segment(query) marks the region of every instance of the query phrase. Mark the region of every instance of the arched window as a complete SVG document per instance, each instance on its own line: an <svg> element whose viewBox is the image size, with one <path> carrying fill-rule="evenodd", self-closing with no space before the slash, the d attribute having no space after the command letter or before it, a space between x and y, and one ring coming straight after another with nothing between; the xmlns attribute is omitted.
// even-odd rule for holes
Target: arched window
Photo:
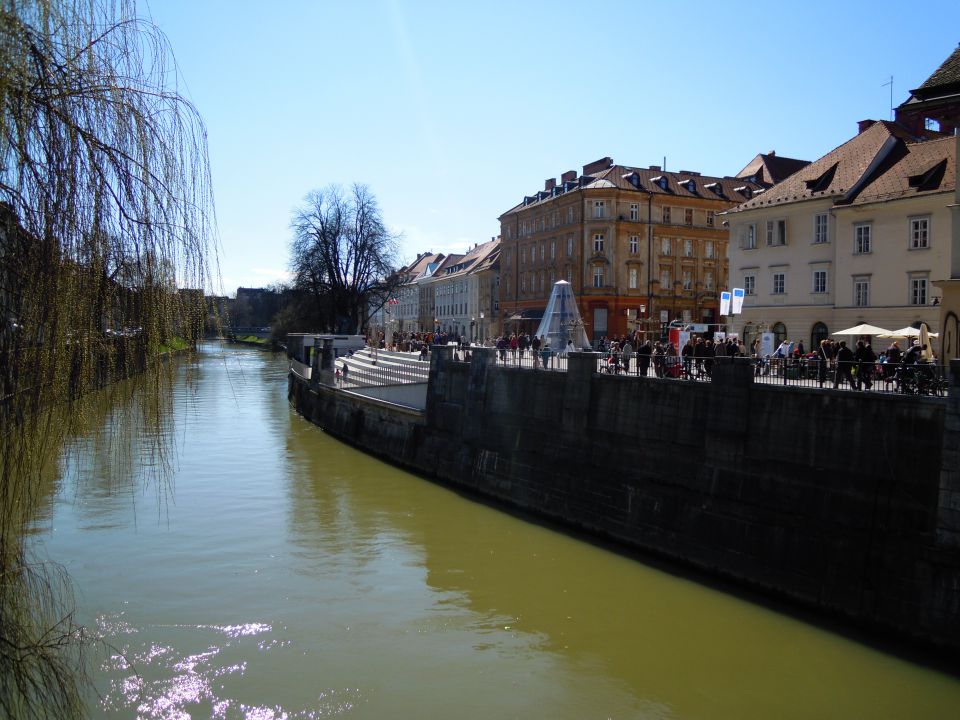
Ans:
<svg viewBox="0 0 960 720"><path fill-rule="evenodd" d="M813 351L820 346L821 341L828 338L828 328L823 322L818 322L813 325L811 332L811 340L810 351Z"/></svg>
<svg viewBox="0 0 960 720"><path fill-rule="evenodd" d="M784 324L780 322L776 322L771 328L771 332L773 332L775 336L774 346L775 350L782 342L786 340L787 334L786 328Z"/></svg>

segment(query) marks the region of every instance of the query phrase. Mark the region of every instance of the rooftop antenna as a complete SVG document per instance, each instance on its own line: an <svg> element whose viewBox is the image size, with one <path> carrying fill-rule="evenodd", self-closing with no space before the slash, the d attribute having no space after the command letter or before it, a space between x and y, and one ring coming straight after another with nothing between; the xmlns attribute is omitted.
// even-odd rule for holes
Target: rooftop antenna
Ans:
<svg viewBox="0 0 960 720"><path fill-rule="evenodd" d="M889 81L880 85L883 87L889 85L890 89L890 118L891 122L894 118L893 111L893 84L894 78L891 74Z"/></svg>

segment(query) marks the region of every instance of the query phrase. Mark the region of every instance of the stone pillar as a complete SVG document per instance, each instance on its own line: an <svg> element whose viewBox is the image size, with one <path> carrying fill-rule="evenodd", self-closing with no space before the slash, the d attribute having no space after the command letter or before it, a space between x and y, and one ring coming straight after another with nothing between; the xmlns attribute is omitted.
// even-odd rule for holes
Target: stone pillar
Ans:
<svg viewBox="0 0 960 720"><path fill-rule="evenodd" d="M727 465L738 468L743 457L749 424L750 396L754 376L751 358L735 358L720 356L715 359L710 384L708 410L705 422L706 442L705 446L708 462L713 465Z"/></svg>
<svg viewBox="0 0 960 720"><path fill-rule="evenodd" d="M489 368L496 365L496 348L482 347L471 348L471 362L468 383L464 416L463 432L464 440L474 440L478 439L486 417L486 408L485 404L487 380Z"/></svg>
<svg viewBox="0 0 960 720"><path fill-rule="evenodd" d="M430 349L430 368L428 381L426 405L426 413L428 422L437 416L434 410L437 404L441 403L446 394L448 378L447 368L452 361L452 347L447 345L432 345Z"/></svg>
<svg viewBox="0 0 960 720"><path fill-rule="evenodd" d="M593 382L598 360L601 354L592 352L569 352L567 358L568 366L563 401L563 412L561 420L561 426L564 433L581 437L587 426Z"/></svg>
<svg viewBox="0 0 960 720"><path fill-rule="evenodd" d="M333 342L333 338L318 338L314 341L321 343L320 347L315 346L312 361L311 386L323 385L331 387L335 385L335 368Z"/></svg>
<svg viewBox="0 0 960 720"><path fill-rule="evenodd" d="M939 545L960 550L960 359L950 359L949 388L944 424L937 523L937 541Z"/></svg>

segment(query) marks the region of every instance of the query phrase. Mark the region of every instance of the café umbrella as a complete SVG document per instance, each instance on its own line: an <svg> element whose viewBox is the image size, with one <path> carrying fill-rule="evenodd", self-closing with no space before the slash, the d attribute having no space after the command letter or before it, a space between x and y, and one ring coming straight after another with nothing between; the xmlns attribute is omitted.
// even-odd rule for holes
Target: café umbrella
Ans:
<svg viewBox="0 0 960 720"><path fill-rule="evenodd" d="M920 329L909 326L883 334L882 337L893 338L919 338L921 333ZM929 337L934 338L938 337L938 333L928 333Z"/></svg>
<svg viewBox="0 0 960 720"><path fill-rule="evenodd" d="M839 331L833 332L832 335L837 336L877 336L889 333L890 331L870 324L862 323L861 324Z"/></svg>

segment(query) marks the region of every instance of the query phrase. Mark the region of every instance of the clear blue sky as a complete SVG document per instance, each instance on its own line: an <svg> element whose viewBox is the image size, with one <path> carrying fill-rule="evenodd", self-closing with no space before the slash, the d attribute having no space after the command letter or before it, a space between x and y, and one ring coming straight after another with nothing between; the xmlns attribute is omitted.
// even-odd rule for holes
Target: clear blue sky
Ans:
<svg viewBox="0 0 960 720"><path fill-rule="evenodd" d="M181 91L197 106L207 126L219 228L219 257L223 291L232 295L238 286L262 286L284 278L289 263L290 217L308 191L334 183L365 182L378 198L388 226L404 234L404 260L421 251L460 252L499 233L497 217L551 178L608 155L623 165L666 164L669 170L690 169L713 175L733 175L760 151L813 160L855 135L858 119L890 117L889 77L894 76L894 104L899 104L945 60L960 41L960 3L934 1L911 6L898 1L767 3L599 1L595 2L484 2L373 0L247 2L243 0L154 0L139 7L168 35L181 71Z"/></svg>

